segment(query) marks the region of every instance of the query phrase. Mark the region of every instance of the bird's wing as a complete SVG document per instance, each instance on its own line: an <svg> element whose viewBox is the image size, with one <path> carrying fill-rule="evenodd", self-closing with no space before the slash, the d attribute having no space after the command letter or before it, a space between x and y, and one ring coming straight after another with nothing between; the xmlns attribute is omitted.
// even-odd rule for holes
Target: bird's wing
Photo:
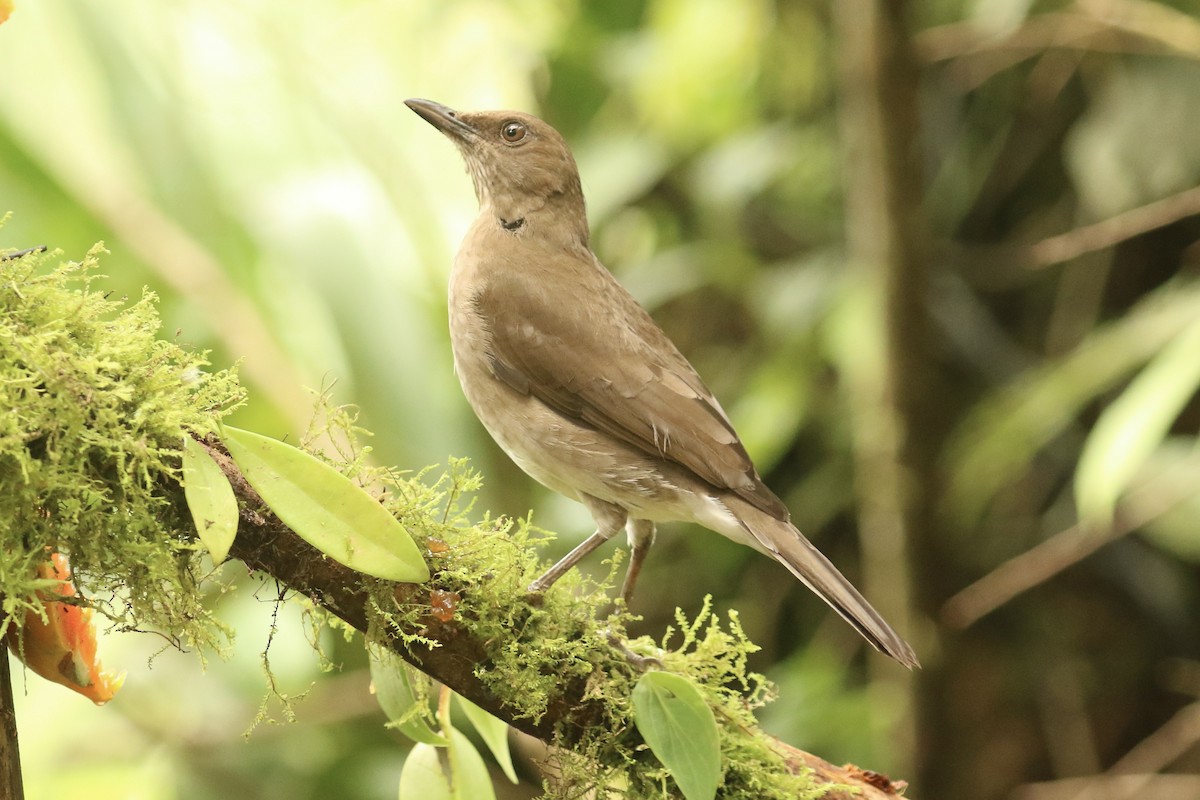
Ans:
<svg viewBox="0 0 1200 800"><path fill-rule="evenodd" d="M600 266L572 270L574 300L565 303L536 272L493 274L472 301L491 332L488 357L494 375L521 393L534 396L563 416L586 424L644 452L677 463L716 488L732 491L768 514L784 521L789 517L786 507L762 482L725 413L688 362L640 305Z"/></svg>

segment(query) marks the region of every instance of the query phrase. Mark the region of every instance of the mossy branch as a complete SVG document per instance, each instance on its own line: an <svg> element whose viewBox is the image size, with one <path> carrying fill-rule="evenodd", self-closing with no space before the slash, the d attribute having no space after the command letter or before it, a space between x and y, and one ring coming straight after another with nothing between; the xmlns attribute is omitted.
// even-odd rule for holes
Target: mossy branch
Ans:
<svg viewBox="0 0 1200 800"><path fill-rule="evenodd" d="M429 615L421 617L408 632L414 641L406 644L400 636L389 636L386 643L410 663L524 733L568 748L583 739L586 733L609 724L608 699L592 685L592 678L576 678L565 682L538 719L531 719L487 686L477 675L476 666L489 660L496 644L481 641L453 621L444 622ZM229 456L210 441L210 451L233 485L243 512L231 555L307 597L365 635L371 627L369 613L372 592L359 574L329 559L297 536L267 509ZM771 740L793 773L809 770L817 782L847 787L821 795L829 800L846 797L873 798L895 797L902 785L892 783L884 776L850 765L838 766L777 740ZM428 605L430 589L427 585L387 584L398 606ZM630 671L621 652L601 650L595 654L597 661L606 660L608 669ZM436 573L430 585L439 583Z"/></svg>
<svg viewBox="0 0 1200 800"><path fill-rule="evenodd" d="M631 719L629 698L639 673L612 640L624 639L628 614L612 606L606 583L596 584L573 572L535 603L524 589L543 567L533 546L540 534L525 522L488 518L473 523L461 503L479 484L458 462L433 484L398 471L370 467L346 410L327 407L324 429L343 448L330 459L340 470L371 490L426 553L433 577L424 584L394 584L357 573L329 559L297 536L266 507L217 440L218 423L244 396L232 371L206 372L204 357L158 337L159 322L152 294L130 305L92 289L96 251L81 263L44 270L48 256L0 259L0 409L0 616L0 634L29 612L40 613L35 568L53 551L69 553L79 582L92 591L94 606L120 629L156 629L182 645L217 651L231 634L206 607L202 588L213 568L199 545L180 481L184 436L203 441L234 487L241 517L231 555L292 590L521 731L551 742L558 796L578 795L580 788L619 779L626 797L660 796L668 774L644 745ZM699 686L722 727L723 798L843 798L852 786L859 797L884 798L896 788L883 777L832 765L765 736L756 726L752 710L770 698L771 685L747 669L747 655L757 648L744 636L735 613L720 621L706 609L696 620L682 619L658 644L644 637L625 643Z"/></svg>

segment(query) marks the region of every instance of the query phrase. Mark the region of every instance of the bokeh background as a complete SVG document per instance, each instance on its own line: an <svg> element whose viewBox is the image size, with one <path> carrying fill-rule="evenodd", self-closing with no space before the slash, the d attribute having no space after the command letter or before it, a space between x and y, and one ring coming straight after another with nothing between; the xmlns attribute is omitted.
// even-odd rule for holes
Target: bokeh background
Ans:
<svg viewBox="0 0 1200 800"><path fill-rule="evenodd" d="M0 33L0 210L15 212L0 234L2 248L47 244L76 259L103 240L108 287L135 298L147 285L160 295L165 335L211 351L215 365L238 363L252 397L237 423L280 437L302 431L312 413L311 387L359 407L378 461L414 469L468 455L487 481L479 506L558 530L563 551L591 530L584 511L535 487L492 445L461 398L449 359L444 290L453 253L476 207L456 150L402 105L407 96L428 97L456 107L530 109L552 122L576 149L598 254L665 327L723 400L766 479L788 503L798 524L910 636L926 666L912 677L878 657L780 567L711 533L680 527L664 529L640 585L641 632L661 633L677 606L694 615L708 593L719 610L735 608L761 649L755 666L779 684L779 699L761 714L767 728L796 746L909 780L917 798L1200 797L1200 456L1197 445L1200 344L1200 5L1182 0L939 0L893 3L780 0L341 0L319 4L262 0L21 0ZM124 691L104 709L32 677L16 685L28 797L128 798L392 798L407 744L382 728L359 645L310 628L299 604L274 605L279 589L232 566L242 590L212 598L238 634L228 659L171 651L153 634L108 637L105 660L130 673ZM292 708L268 698L267 719L245 738L268 694L262 654L270 636L270 668Z"/></svg>

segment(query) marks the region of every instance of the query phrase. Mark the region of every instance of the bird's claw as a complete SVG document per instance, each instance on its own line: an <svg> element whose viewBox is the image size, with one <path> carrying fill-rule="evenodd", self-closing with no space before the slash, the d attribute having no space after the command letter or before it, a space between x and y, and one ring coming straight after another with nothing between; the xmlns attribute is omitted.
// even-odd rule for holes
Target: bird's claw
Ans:
<svg viewBox="0 0 1200 800"><path fill-rule="evenodd" d="M640 672L645 672L652 668L663 668L663 661L655 656L644 656L632 650L622 638L613 633L607 632L607 639L611 646L618 650L635 669Z"/></svg>

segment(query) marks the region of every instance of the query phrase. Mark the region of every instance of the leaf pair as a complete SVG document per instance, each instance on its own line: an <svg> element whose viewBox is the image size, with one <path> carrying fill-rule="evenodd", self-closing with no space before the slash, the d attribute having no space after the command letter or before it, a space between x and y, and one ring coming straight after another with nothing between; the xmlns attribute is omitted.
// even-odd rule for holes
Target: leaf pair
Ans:
<svg viewBox="0 0 1200 800"><path fill-rule="evenodd" d="M429 580L429 570L414 542L397 520L378 501L331 466L294 447L266 437L232 427L222 427L222 440L245 478L277 516L298 535L336 561L365 574L393 581L419 583ZM203 446L188 436L184 441L183 476L186 500L201 540L218 564L226 557L237 533L238 507L227 478Z"/></svg>
<svg viewBox="0 0 1200 800"><path fill-rule="evenodd" d="M424 743L415 744L404 763L399 782L399 800L495 800L495 794L486 764L465 735L453 728L447 749L450 771L443 770L441 755L438 747Z"/></svg>
<svg viewBox="0 0 1200 800"><path fill-rule="evenodd" d="M434 731L425 719L423 702L412 683L413 671L394 653L372 645L369 649L372 684L379 703L390 721L389 727L394 727L417 742L405 762L400 781L400 798L441 798L470 800L494 798L490 776L482 759L469 740L449 722L448 695L444 715L440 714L442 732ZM508 725L459 695L454 696L510 781L518 782L508 747ZM447 758L443 759L437 748L446 748Z"/></svg>

